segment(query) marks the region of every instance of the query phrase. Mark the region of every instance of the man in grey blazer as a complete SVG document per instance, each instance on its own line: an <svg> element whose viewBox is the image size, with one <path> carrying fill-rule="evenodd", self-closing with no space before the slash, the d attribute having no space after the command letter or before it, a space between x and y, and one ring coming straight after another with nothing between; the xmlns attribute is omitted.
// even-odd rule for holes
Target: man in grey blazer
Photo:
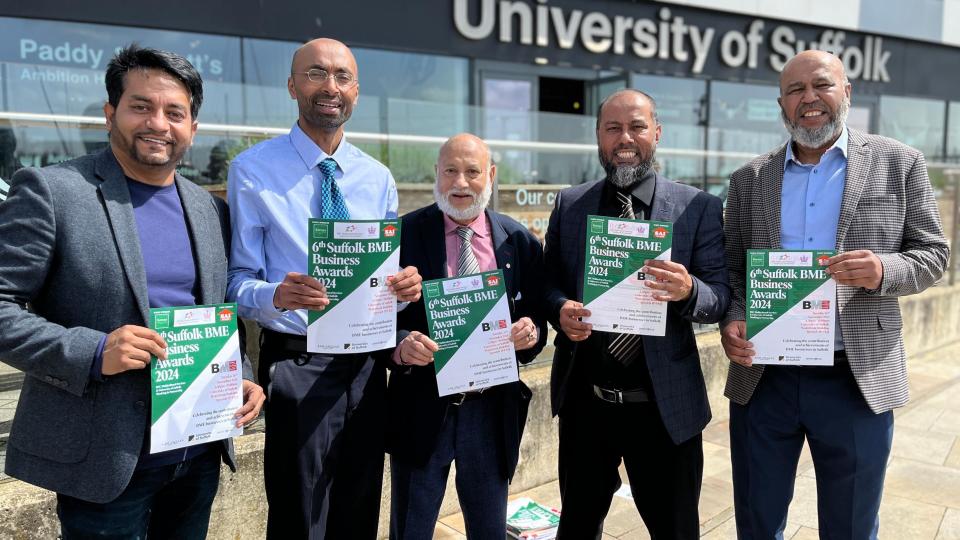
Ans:
<svg viewBox="0 0 960 540"><path fill-rule="evenodd" d="M9 475L56 492L63 538L205 538L222 459L234 467L230 440L149 455L150 356L166 357L164 340L147 326L149 307L222 303L226 291L229 220L225 204L174 172L178 162L193 141L202 94L201 77L186 59L175 54L132 46L118 52L107 67L106 84L109 100L104 106L110 146L103 151L43 169L23 169L14 176L9 198L0 209L0 359L26 374L10 435L5 468ZM236 414L238 426L257 417L264 398L244 361L244 405Z"/></svg>
<svg viewBox="0 0 960 540"><path fill-rule="evenodd" d="M804 51L789 61L781 74L779 102L791 142L755 159L732 174L726 210L727 259L734 295L722 329L722 343L731 362L725 391L730 403L730 428L737 530L740 539L779 539L786 521L799 457L805 438L810 446L817 477L820 537L861 539L876 538L884 474L892 441L893 409L908 402L908 390L898 297L918 293L938 281L950 256L922 153L891 139L862 133L845 126L852 91L839 58L823 51ZM836 249L827 271L837 281L837 333L833 366L752 366L754 351L745 334L745 251L749 249Z"/></svg>
<svg viewBox="0 0 960 540"><path fill-rule="evenodd" d="M620 481L618 468L622 458L632 487L633 499L653 538L698 538L699 529L698 503L703 470L702 431L711 416L691 322L716 323L727 309L730 293L723 255L722 204L718 198L663 177L653 170L654 154L661 132L653 99L638 90L627 89L610 95L598 109L597 136L600 161L607 173L606 179L566 189L558 195L546 235L546 316L558 330L551 383L552 412L560 418L559 478L563 506L558 539L600 538L603 522ZM644 282L657 291L656 299L669 303L665 337L643 336L624 345L622 334L595 332L580 318L591 315L582 305L586 221L589 214L673 222L674 228L671 261L648 261L646 272L658 279Z"/></svg>

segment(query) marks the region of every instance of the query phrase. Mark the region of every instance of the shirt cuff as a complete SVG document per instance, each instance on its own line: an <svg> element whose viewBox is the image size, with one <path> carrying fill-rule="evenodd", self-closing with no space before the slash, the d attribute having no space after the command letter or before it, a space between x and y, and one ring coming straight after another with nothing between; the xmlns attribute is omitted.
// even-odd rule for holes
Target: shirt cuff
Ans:
<svg viewBox="0 0 960 540"><path fill-rule="evenodd" d="M103 354L107 338L106 334L100 339L90 370L90 380L98 382L103 382L104 380L102 371L103 359Z"/></svg>
<svg viewBox="0 0 960 540"><path fill-rule="evenodd" d="M274 297L279 283L262 283L254 289L254 300L259 310L263 320L270 320L278 318L288 310L277 308L274 304Z"/></svg>

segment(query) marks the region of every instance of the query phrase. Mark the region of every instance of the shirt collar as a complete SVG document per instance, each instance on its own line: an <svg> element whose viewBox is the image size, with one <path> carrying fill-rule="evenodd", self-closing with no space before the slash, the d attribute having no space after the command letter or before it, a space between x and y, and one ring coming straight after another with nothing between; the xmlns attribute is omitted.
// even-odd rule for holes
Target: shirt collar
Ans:
<svg viewBox="0 0 960 540"><path fill-rule="evenodd" d="M482 238L489 236L489 226L486 217L486 212L484 211L467 226L473 230L475 235ZM462 226L451 219L448 215L444 213L443 216L445 234L455 234L457 228Z"/></svg>
<svg viewBox="0 0 960 540"><path fill-rule="evenodd" d="M336 162L339 168L345 173L348 166L347 149L348 145L345 134L341 139L340 143L334 153L331 155L326 154L300 127L297 121L295 122L289 134L291 142L294 147L308 169L312 169L325 159L329 158L333 158Z"/></svg>
<svg viewBox="0 0 960 540"><path fill-rule="evenodd" d="M840 135L831 147L824 152L824 156L836 149L838 149L845 160L847 157L848 135L848 130L845 125ZM790 162L792 161L798 165L805 165L794 159L793 147L793 141L792 139L787 142L785 159L784 160L784 168L786 169Z"/></svg>
<svg viewBox="0 0 960 540"><path fill-rule="evenodd" d="M656 173L651 167L644 175L628 192L635 197L648 207L651 207L655 191L656 177ZM620 189L607 179L606 184L609 189L607 191L609 197L615 198L615 193Z"/></svg>

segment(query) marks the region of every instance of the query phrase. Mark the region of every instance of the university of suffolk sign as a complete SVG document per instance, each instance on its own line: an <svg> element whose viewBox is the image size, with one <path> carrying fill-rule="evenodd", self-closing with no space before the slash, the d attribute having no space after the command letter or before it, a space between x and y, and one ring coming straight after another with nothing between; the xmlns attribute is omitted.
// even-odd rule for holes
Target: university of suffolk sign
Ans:
<svg viewBox="0 0 960 540"><path fill-rule="evenodd" d="M724 67L740 70L760 70L764 68L779 72L787 60L798 52L809 49L825 50L838 55L844 63L849 79L885 83L892 81L888 67L892 52L885 50L883 37L823 28L813 38L805 38L810 29L800 33L792 25L771 23L761 19L752 19L741 28L724 28L714 24L699 24L686 17L667 7L660 7L650 16L638 15L642 7L632 3L582 2L580 7L552 5L548 0L524 1L498 0L453 0L453 25L462 37L477 41L489 40L539 49L548 58L551 51L580 49L594 55L611 55L606 63L624 62L629 65L631 59L656 60L683 65L690 74L699 75L717 61ZM607 11L590 8L622 8L618 14Z"/></svg>

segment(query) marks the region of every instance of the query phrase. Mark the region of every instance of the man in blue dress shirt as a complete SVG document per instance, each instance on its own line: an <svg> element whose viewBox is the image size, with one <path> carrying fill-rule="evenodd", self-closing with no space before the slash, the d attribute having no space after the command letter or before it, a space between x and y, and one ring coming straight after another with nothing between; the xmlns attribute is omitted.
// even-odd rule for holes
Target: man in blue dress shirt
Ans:
<svg viewBox="0 0 960 540"><path fill-rule="evenodd" d="M726 247L733 297L722 327L722 343L731 362L725 394L730 398L730 430L737 532L740 540L782 538L799 457L805 439L809 445L817 477L818 515L821 538L876 539L884 473L892 442L893 408L906 404L908 393L898 296L918 293L941 278L949 253L922 153L891 139L862 133L845 126L852 91L840 59L824 51L804 51L789 61L781 73L779 101L790 141L733 172L726 209ZM837 250L826 271L837 281L837 321L834 366L752 366L753 349L745 334L745 251L751 249Z"/></svg>
<svg viewBox="0 0 960 540"><path fill-rule="evenodd" d="M359 93L356 62L349 48L337 41L318 38L303 45L294 53L288 85L290 96L298 102L299 117L289 133L258 144L234 158L229 172L228 198L232 211L232 244L228 296L238 302L241 316L256 320L262 328L259 380L268 392L264 473L268 505L267 538L376 538L384 457L384 399L386 378L383 360L368 354L327 355L306 353L307 309L321 310L329 303L322 283L306 274L308 218L347 219L397 218L397 189L389 169L345 140L343 126L350 117ZM420 277L415 267L406 267L389 280L399 301L416 301L420 296Z"/></svg>

